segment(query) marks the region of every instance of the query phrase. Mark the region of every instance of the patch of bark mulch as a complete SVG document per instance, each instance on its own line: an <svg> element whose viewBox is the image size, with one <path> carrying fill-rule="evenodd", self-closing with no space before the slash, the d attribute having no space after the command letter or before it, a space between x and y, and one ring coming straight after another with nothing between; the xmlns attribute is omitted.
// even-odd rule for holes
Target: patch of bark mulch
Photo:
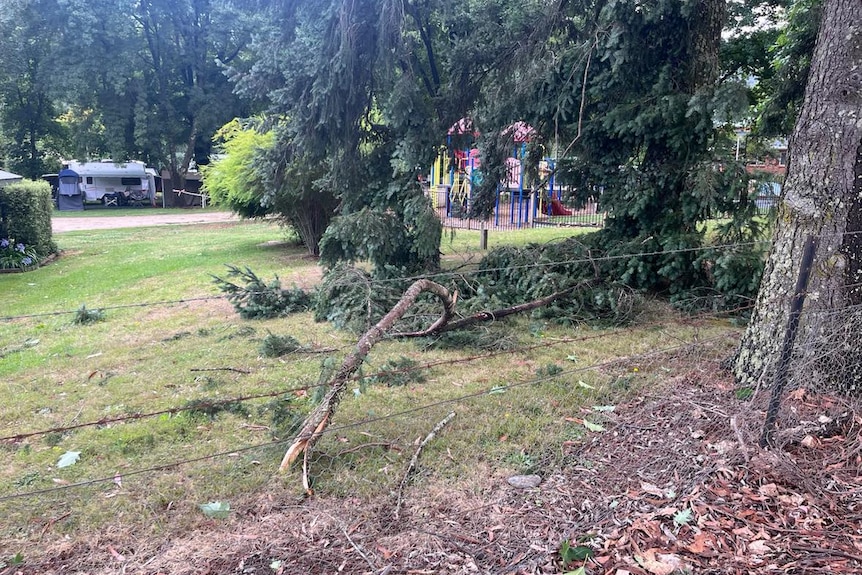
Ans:
<svg viewBox="0 0 862 575"><path fill-rule="evenodd" d="M735 396L729 376L710 364L683 372L665 385L660 395L639 398L602 412L601 431L589 433L587 441L560 445L566 465L546 477L538 488L515 489L489 471L487 482L476 485L445 484L430 480L411 487L397 522L394 497L373 500L315 497L300 501L275 487L267 495L236 504L236 514L226 522L213 522L194 532L156 541L129 533L100 533L83 540L59 540L46 548L35 564L0 569L0 575L47 573L247 574L346 573L386 575L447 573L542 574L574 572L621 575L861 573L862 565L862 416L835 398L796 389L785 400L781 418L780 447L765 451L756 445L764 417L762 400L741 401ZM566 565L559 554L564 540L569 546Z"/></svg>

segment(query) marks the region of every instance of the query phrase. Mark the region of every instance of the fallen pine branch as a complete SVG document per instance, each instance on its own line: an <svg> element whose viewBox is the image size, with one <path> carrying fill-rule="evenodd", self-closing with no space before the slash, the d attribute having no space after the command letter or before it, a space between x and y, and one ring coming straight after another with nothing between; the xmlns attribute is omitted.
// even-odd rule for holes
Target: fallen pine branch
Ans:
<svg viewBox="0 0 862 575"><path fill-rule="evenodd" d="M395 333L390 336L394 338L413 338L426 337L471 326L479 323L498 320L510 316L546 306L561 298L574 292L578 286L573 286L539 299L509 307L491 311L481 311L455 321L449 321L441 324L439 320L429 328L419 331Z"/></svg>
<svg viewBox="0 0 862 575"><path fill-rule="evenodd" d="M425 291L429 291L438 297L443 305L443 312L429 329L436 329L448 323L454 312L455 302L445 287L427 279L422 279L415 282L406 290L397 304L376 324L365 333L359 340L354 351L345 358L329 385L329 390L319 405L308 415L295 439L287 450L279 468L280 473L284 471L303 453L303 485L307 492L311 493L308 477L308 452L318 440L328 425L331 418L352 375L357 371L372 348L415 302L418 296Z"/></svg>
<svg viewBox="0 0 862 575"><path fill-rule="evenodd" d="M426 445L433 440L437 433L455 417L455 412L450 412L444 419L437 423L431 431L422 441L417 448L399 485L397 496L395 511L395 520L398 521L403 497L403 491L410 476L414 470L418 462L419 456Z"/></svg>

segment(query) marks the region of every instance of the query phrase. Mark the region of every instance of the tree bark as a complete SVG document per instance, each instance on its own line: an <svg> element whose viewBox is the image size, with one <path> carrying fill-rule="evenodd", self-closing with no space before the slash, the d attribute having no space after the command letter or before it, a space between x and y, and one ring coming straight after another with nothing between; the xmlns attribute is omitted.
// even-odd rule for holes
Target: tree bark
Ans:
<svg viewBox="0 0 862 575"><path fill-rule="evenodd" d="M862 351L857 341L862 318L858 305L862 302L862 190L862 2L858 0L825 0L823 16L812 61L804 102L790 142L791 159L778 215L773 243L752 319L743 337L735 365L735 374L740 385L755 386L767 381L774 373L805 240L810 234L820 238L790 371L810 385L849 388L862 384Z"/></svg>

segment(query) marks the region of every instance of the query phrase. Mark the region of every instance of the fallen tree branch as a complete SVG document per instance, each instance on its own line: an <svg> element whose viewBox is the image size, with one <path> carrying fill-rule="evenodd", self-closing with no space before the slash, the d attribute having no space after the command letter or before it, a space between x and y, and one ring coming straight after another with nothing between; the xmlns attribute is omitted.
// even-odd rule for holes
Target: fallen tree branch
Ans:
<svg viewBox="0 0 862 575"><path fill-rule="evenodd" d="M458 320L445 322L437 321L427 329L419 331L395 333L389 337L396 338L411 338L426 337L471 326L479 323L498 320L502 318L546 306L561 298L574 292L578 286L573 286L562 290L540 299L513 306L492 311L482 311Z"/></svg>
<svg viewBox="0 0 862 575"><path fill-rule="evenodd" d="M220 367L218 368L190 368L190 372L199 372L222 371L229 371L244 374L250 374L250 371L238 368L228 367Z"/></svg>
<svg viewBox="0 0 862 575"><path fill-rule="evenodd" d="M388 329L398 321L423 291L429 291L438 297L443 305L443 312L429 329L434 329L447 324L454 313L454 302L447 289L441 285L427 279L422 279L415 282L406 290L397 304L375 325L360 338L354 351L345 358L329 385L329 390L319 405L309 414L293 442L287 450L279 468L280 473L285 471L298 456L305 452L303 471L303 484L307 492L311 492L308 477L308 468L307 453L320 437L327 426L351 377L359 368L372 347L382 339Z"/></svg>
<svg viewBox="0 0 862 575"><path fill-rule="evenodd" d="M431 431L418 446L399 485L397 496L395 511L395 521L399 520L400 509L402 504L403 491L410 476L417 464L419 456L426 445L433 440L437 433L455 417L455 412L450 412L444 419L437 423Z"/></svg>

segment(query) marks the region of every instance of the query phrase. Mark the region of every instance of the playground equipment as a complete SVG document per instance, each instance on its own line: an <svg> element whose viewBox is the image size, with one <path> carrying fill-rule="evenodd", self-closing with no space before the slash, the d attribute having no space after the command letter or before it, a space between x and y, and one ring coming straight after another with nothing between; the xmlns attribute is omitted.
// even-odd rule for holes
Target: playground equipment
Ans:
<svg viewBox="0 0 862 575"><path fill-rule="evenodd" d="M542 189L532 190L526 187L525 172L528 145L535 135L535 129L523 122L516 122L507 129L513 140L512 152L506 161L506 178L497 185L494 210L491 220L494 227L532 227L537 217L572 215L572 211L564 207L561 202L563 189L557 182L554 170L555 164L553 159L547 158L540 162L539 173ZM453 125L447 132L446 146L440 147L429 177L429 188L435 207L442 216L450 220L467 220L475 188L482 182L481 159L475 145L477 134L470 119L465 118Z"/></svg>

